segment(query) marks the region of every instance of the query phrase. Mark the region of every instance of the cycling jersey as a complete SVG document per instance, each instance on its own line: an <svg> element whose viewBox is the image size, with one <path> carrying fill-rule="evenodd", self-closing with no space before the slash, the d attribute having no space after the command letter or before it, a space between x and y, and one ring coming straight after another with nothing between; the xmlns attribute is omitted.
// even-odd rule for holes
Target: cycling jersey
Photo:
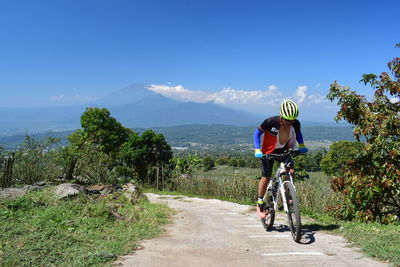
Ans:
<svg viewBox="0 0 400 267"><path fill-rule="evenodd" d="M260 126L258 127L258 131L255 132L254 137L255 148L260 150L260 135L264 134L261 150L262 154L268 154L273 152L278 153L283 150L289 148L294 148L296 140L299 144L303 144L303 138L300 129L300 123L296 118L290 127L290 133L288 141L284 144L279 144L279 130L281 126L280 120L280 116L274 116L264 120Z"/></svg>

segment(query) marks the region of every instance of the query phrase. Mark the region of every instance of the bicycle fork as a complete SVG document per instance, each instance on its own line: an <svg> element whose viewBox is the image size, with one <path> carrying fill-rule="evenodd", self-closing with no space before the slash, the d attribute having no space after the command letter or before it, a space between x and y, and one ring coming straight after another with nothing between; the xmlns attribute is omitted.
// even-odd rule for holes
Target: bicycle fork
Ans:
<svg viewBox="0 0 400 267"><path fill-rule="evenodd" d="M287 183L292 183L293 185L293 178L291 174L290 173L288 174L290 178L289 181L286 181L282 182L282 175L287 172L286 171L285 165L284 163L280 163L280 167L277 172L278 182L277 180L278 184L277 188L273 188L275 187L271 185L273 203L274 205L274 210L278 211L278 204L276 198L278 191L277 193L277 189L281 195L282 199L282 201L285 212L289 212L289 210L286 199L285 189L284 184Z"/></svg>

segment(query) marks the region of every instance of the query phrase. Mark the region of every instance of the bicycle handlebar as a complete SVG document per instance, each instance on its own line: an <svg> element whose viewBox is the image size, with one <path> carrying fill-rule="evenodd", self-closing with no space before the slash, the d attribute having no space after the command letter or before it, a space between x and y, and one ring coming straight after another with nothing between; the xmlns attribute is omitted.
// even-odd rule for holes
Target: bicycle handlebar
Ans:
<svg viewBox="0 0 400 267"><path fill-rule="evenodd" d="M292 156L290 157L295 157L297 156L306 154L307 153L302 153L297 150L285 150L283 153L277 154L272 153L268 154L263 154L263 157L266 158L275 160L280 161L284 161L287 157Z"/></svg>

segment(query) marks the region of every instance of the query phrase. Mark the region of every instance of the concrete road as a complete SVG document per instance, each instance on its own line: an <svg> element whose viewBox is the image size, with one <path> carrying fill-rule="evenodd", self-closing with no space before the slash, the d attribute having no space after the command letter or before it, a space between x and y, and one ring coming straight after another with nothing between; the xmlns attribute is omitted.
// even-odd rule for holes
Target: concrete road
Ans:
<svg viewBox="0 0 400 267"><path fill-rule="evenodd" d="M277 214L273 230L268 232L263 228L254 208L220 200L146 194L151 202L164 202L177 211L173 224L167 226L167 234L157 239L147 240L142 242L143 249L137 251L132 255L123 256L114 266L164 266L184 267L197 266L236 266L240 267L255 266L384 266L388 265L363 256L359 248L351 247L343 237L326 234L321 231L305 230L300 244L294 242L288 229L286 215L282 213Z"/></svg>

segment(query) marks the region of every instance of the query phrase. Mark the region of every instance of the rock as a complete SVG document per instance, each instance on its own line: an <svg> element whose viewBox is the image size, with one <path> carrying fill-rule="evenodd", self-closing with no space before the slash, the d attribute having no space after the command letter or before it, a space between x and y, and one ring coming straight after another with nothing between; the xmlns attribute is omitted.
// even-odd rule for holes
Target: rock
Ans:
<svg viewBox="0 0 400 267"><path fill-rule="evenodd" d="M126 183L122 188L123 188L123 195L133 204L134 204L140 199L146 196L144 196L144 195L139 188L139 187L134 184L130 183Z"/></svg>
<svg viewBox="0 0 400 267"><path fill-rule="evenodd" d="M22 188L6 188L4 189L0 189L0 198L1 198L13 201L22 196L25 194L26 194L26 190L25 190Z"/></svg>
<svg viewBox="0 0 400 267"><path fill-rule="evenodd" d="M84 191L84 187L81 186L76 184L65 183L59 185L54 188L54 192L56 195L58 199L66 198L67 197L76 195L83 191Z"/></svg>
<svg viewBox="0 0 400 267"><path fill-rule="evenodd" d="M95 184L97 185L93 185L86 187L85 192L88 194L111 194L122 190L122 188L120 185L112 184Z"/></svg>
<svg viewBox="0 0 400 267"><path fill-rule="evenodd" d="M33 185L25 185L22 189L26 191L27 193L29 192L42 190L44 188L43 186Z"/></svg>
<svg viewBox="0 0 400 267"><path fill-rule="evenodd" d="M101 191L107 187L107 185L103 184L97 184L95 185L89 186L88 185L87 190L100 191Z"/></svg>
<svg viewBox="0 0 400 267"><path fill-rule="evenodd" d="M29 192L41 190L45 187L37 186L35 186L27 185L22 188L10 188L0 189L0 198L1 198L13 201Z"/></svg>

